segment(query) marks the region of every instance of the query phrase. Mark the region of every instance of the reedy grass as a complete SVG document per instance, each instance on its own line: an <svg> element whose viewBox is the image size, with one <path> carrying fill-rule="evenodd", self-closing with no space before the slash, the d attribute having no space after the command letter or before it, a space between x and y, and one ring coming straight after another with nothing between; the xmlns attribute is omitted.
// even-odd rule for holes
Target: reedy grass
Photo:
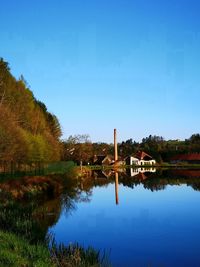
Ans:
<svg viewBox="0 0 200 267"><path fill-rule="evenodd" d="M50 251L52 262L57 265L55 266L64 267L111 267L111 264L109 263L108 256L105 252L103 253L100 252L91 247L85 248L79 245L78 243L74 244L70 244L67 246L61 243L62 244L57 245L54 239L55 238L52 238L50 244Z"/></svg>

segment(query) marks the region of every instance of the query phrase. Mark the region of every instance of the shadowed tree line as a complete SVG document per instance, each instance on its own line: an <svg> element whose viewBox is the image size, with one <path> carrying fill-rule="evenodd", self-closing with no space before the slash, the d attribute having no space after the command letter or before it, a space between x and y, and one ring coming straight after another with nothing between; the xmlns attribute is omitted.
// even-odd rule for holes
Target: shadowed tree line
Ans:
<svg viewBox="0 0 200 267"><path fill-rule="evenodd" d="M46 106L35 98L32 92L28 87L26 82L22 76L17 80L11 73L7 62L0 58L0 168L5 170L8 168L20 168L23 164L27 163L36 165L42 162L45 162L59 160L60 156L60 144L59 139L61 135L61 130L60 125L56 116L48 112Z"/></svg>

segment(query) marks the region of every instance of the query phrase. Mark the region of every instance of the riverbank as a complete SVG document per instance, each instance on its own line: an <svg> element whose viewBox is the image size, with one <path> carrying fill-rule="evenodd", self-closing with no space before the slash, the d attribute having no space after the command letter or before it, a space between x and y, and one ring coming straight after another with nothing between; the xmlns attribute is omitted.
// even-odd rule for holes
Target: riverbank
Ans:
<svg viewBox="0 0 200 267"><path fill-rule="evenodd" d="M92 248L85 249L81 247L76 244L67 246L62 245L62 244L58 246L54 245L49 248L47 244L30 244L27 240L12 233L4 232L0 231L0 265L3 266L16 267L23 266L46 267L56 267L61 266L66 267L94 267L109 266L104 263L104 259L100 257L100 253L96 251Z"/></svg>
<svg viewBox="0 0 200 267"><path fill-rule="evenodd" d="M115 167L114 165L90 165L85 167L91 170L97 170L114 169L125 169L132 168L136 169L143 168L149 169L147 168L167 168L171 169L178 168L195 169L200 169L200 164L185 164L181 163L179 164L161 163L163 164L147 165L123 165Z"/></svg>

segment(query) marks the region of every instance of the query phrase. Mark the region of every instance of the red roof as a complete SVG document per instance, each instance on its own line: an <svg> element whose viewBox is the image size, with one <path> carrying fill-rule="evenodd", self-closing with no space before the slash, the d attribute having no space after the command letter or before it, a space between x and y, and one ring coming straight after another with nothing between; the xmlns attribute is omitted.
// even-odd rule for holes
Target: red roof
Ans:
<svg viewBox="0 0 200 267"><path fill-rule="evenodd" d="M146 153L142 151L140 151L136 154L136 158L138 158L140 160L146 159L150 160L153 158L151 156Z"/></svg>
<svg viewBox="0 0 200 267"><path fill-rule="evenodd" d="M177 155L172 158L172 160L177 160L188 161L192 161L199 160L200 162L200 153L191 153L189 154L185 154Z"/></svg>

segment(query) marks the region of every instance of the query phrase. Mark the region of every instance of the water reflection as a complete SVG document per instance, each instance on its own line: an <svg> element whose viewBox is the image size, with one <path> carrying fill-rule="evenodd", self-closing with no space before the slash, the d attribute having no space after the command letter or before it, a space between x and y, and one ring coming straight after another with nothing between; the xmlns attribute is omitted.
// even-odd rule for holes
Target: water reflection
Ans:
<svg viewBox="0 0 200 267"><path fill-rule="evenodd" d="M134 168L126 169L128 175L132 176L131 177L139 175L144 174L150 172L150 173L154 173L156 172L156 168L152 167L148 167L150 168ZM145 174L143 177L145 178Z"/></svg>
<svg viewBox="0 0 200 267"><path fill-rule="evenodd" d="M139 260L133 263L141 265L142 260L140 248L135 245L139 244L145 254L152 258L154 263L158 264L159 253L163 255L164 263L169 261L154 243L154 237L161 248L165 249L165 242L169 245L166 249L170 250L170 246L173 242L173 236L177 236L177 245L196 242L196 248L200 248L197 242L198 235L194 234L199 232L200 218L198 210L200 203L200 194L196 191L200 191L200 170L188 170L184 169L168 170L155 170L155 168L126 169L119 172L115 170L94 171L91 176L84 179L69 178L61 176L24 177L20 179L11 179L0 181L0 228L18 233L34 240L43 240L49 231L53 231L57 240L67 243L72 241L94 246L98 249L113 249L112 259L115 263L126 260L129 267L132 253ZM188 229L195 229L194 233L190 230L190 237L187 233ZM120 233L120 241L118 238L116 233ZM151 246L152 248L151 254L148 253ZM182 252L189 249L187 246ZM162 239L164 234L166 238ZM155 253L158 248L158 254ZM146 240L145 244L142 240Z"/></svg>
<svg viewBox="0 0 200 267"><path fill-rule="evenodd" d="M115 195L116 205L120 204L119 203L118 192L118 172L115 172Z"/></svg>
<svg viewBox="0 0 200 267"><path fill-rule="evenodd" d="M200 247L198 244L200 236L200 216L198 210L200 203L200 194L191 189L195 187L195 191L200 184L200 178L192 172L187 170L161 170L149 169L145 171L142 169L135 175L131 175L136 171L132 170L125 170L118 172L113 170L99 171L94 171L92 176L86 180L82 180L82 192L91 192L89 202L85 203L77 203L77 210L69 217L65 220L62 214L57 224L51 229L55 234L58 241L69 242L73 242L77 241L85 246L91 245L98 249L102 249L111 250L111 259L114 266L198 266L199 260L198 252ZM63 234L63 228L70 230Z"/></svg>

